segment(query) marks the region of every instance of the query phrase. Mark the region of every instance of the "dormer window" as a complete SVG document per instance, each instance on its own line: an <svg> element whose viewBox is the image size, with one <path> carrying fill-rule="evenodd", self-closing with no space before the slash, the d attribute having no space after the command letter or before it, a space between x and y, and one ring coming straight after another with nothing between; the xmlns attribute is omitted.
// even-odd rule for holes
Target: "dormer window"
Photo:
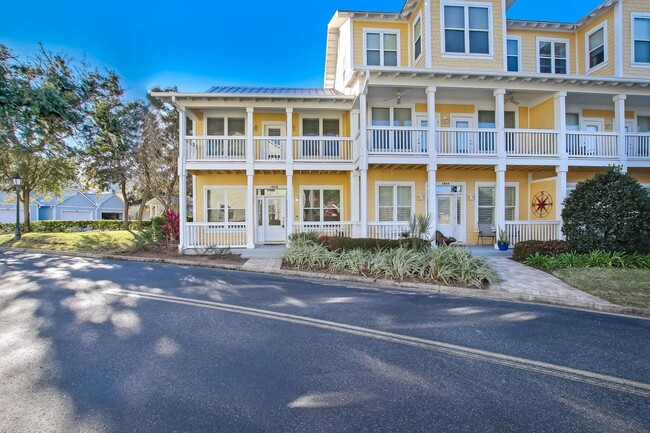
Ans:
<svg viewBox="0 0 650 433"><path fill-rule="evenodd" d="M457 3L443 5L442 16L443 30L443 53L448 54L479 55L491 55L491 9L489 5L483 6L474 6L482 3Z"/></svg>
<svg viewBox="0 0 650 433"><path fill-rule="evenodd" d="M395 32L379 31L367 31L365 34L365 64L369 66L398 66L398 34Z"/></svg>
<svg viewBox="0 0 650 433"><path fill-rule="evenodd" d="M567 74L569 70L568 55L568 40L544 39L538 38L538 73L561 74Z"/></svg>

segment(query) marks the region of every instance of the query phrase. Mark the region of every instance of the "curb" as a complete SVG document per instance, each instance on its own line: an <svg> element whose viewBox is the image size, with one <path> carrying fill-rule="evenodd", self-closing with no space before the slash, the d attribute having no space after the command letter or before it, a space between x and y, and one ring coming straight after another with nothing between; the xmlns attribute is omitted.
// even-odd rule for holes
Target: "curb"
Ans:
<svg viewBox="0 0 650 433"><path fill-rule="evenodd" d="M130 256L110 254L81 253L64 251L7 247L0 247L0 252L15 252L41 254L60 256L115 260L133 262L166 264L267 274L290 277L297 277L314 280L325 280L358 283L386 289L411 290L432 294L443 294L497 300L527 302L616 314L632 316L650 317L650 309L622 306L606 303L600 303L522 294L517 294L491 289L474 289L441 285L412 282L405 282L350 275L280 269L271 269L263 270L247 268L242 265L209 263L199 263L189 260Z"/></svg>

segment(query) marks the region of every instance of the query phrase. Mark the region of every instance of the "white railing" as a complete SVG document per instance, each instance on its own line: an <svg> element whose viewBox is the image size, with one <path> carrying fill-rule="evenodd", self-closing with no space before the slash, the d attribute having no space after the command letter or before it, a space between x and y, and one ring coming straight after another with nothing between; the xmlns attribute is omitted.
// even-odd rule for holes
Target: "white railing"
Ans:
<svg viewBox="0 0 650 433"><path fill-rule="evenodd" d="M187 223L185 226L185 240L186 248L196 248L200 249L234 247L246 247L247 236L246 223Z"/></svg>
<svg viewBox="0 0 650 433"><path fill-rule="evenodd" d="M437 146L438 154L443 155L496 155L497 149L497 130L489 129L444 128L446 129L436 129Z"/></svg>
<svg viewBox="0 0 650 433"><path fill-rule="evenodd" d="M402 238L402 234L408 231L408 222L368 222L368 235L370 238L383 239L398 239Z"/></svg>
<svg viewBox="0 0 650 433"><path fill-rule="evenodd" d="M317 233L320 235L353 237L354 233L355 223L344 221L339 222L302 222L294 224L294 231L297 233Z"/></svg>
<svg viewBox="0 0 650 433"><path fill-rule="evenodd" d="M559 134L557 131L541 130L506 130L506 153L510 156L558 156L558 146L557 146Z"/></svg>
<svg viewBox="0 0 650 433"><path fill-rule="evenodd" d="M186 137L186 160L246 160L246 137L238 136L202 136L200 137Z"/></svg>
<svg viewBox="0 0 650 433"><path fill-rule="evenodd" d="M566 141L567 143L567 153L569 157L618 157L618 134L610 132L594 132L572 131L567 133Z"/></svg>
<svg viewBox="0 0 650 433"><path fill-rule="evenodd" d="M267 137L259 136L254 138L254 159L257 161L282 161L286 160L286 146L287 140L283 137Z"/></svg>
<svg viewBox="0 0 650 433"><path fill-rule="evenodd" d="M353 139L346 137L295 137L293 140L294 156L294 160L299 161L353 161Z"/></svg>
<svg viewBox="0 0 650 433"><path fill-rule="evenodd" d="M628 158L650 158L650 133L632 133L626 135L626 150Z"/></svg>
<svg viewBox="0 0 650 433"><path fill-rule="evenodd" d="M370 154L427 154L427 128L422 127L418 128L414 127L385 127L373 126L368 128L367 134L368 144L368 150Z"/></svg>
<svg viewBox="0 0 650 433"><path fill-rule="evenodd" d="M546 241L559 239L561 222L559 221L506 221L505 226L505 230L509 238L512 245L522 241L535 240Z"/></svg>

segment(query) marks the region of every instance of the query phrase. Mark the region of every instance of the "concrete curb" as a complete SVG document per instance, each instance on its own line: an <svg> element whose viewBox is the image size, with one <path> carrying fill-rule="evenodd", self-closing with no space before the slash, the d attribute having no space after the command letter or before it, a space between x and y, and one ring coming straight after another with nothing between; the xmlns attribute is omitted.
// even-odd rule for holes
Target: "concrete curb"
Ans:
<svg viewBox="0 0 650 433"><path fill-rule="evenodd" d="M435 293L498 300L534 303L588 310L615 314L650 317L650 309L646 309L608 304L534 295L518 294L491 289L475 289L414 282L403 282L350 275L280 269L262 270L246 268L242 265L209 263L201 263L179 259L140 257L110 254L81 253L64 251L7 247L0 247L0 252L10 251L15 252L86 258L115 260L146 263L155 263L208 268L268 274L290 277L297 277L314 280L324 280L349 282L388 289L411 290L428 293Z"/></svg>

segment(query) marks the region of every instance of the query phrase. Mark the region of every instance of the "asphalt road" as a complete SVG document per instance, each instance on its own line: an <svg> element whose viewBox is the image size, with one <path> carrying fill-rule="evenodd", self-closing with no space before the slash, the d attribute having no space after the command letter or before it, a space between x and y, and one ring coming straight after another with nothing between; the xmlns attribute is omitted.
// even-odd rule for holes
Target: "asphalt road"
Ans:
<svg viewBox="0 0 650 433"><path fill-rule="evenodd" d="M218 432L650 432L650 320L535 305L327 283L258 274L173 266L13 253L0 254L0 430L8 432L80 432L84 431L132 432L201 431Z"/></svg>

